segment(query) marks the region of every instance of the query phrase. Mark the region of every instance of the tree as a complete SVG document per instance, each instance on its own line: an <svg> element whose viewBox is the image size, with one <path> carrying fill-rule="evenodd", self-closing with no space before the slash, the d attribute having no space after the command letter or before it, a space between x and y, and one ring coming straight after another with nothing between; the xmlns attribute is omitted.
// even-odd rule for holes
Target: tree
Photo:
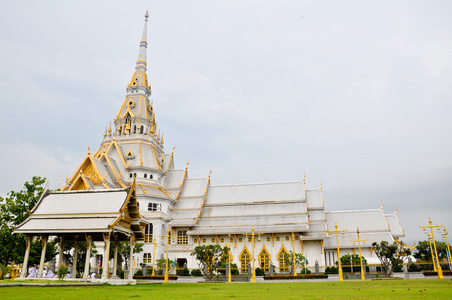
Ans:
<svg viewBox="0 0 452 300"><path fill-rule="evenodd" d="M76 263L77 269L80 273L84 268L86 259L87 247L87 242L83 241L79 241L81 242L78 242L77 261ZM64 243L64 245L63 256L68 263L74 265L74 250L73 252L74 246L74 242L70 241L68 241ZM90 257L94 256L94 254L98 253L94 242L91 242L91 250ZM60 237L58 237L54 240L60 245L60 241L61 241Z"/></svg>
<svg viewBox="0 0 452 300"><path fill-rule="evenodd" d="M360 258L358 254L354 254L350 255L351 254L346 254L342 256L341 257L341 265L344 272L351 272L351 267L350 262L352 262L354 272L361 272L361 263ZM363 265L367 264L367 260L362 256ZM338 265L338 263L336 260L336 264Z"/></svg>
<svg viewBox="0 0 452 300"><path fill-rule="evenodd" d="M427 241L419 241L417 246L414 248L416 249L414 254L412 255L419 261L427 263L421 267L424 269L432 269L432 251L430 247L430 243L427 239ZM439 241L435 241L438 257L440 261L447 260L447 243L445 242Z"/></svg>
<svg viewBox="0 0 452 300"><path fill-rule="evenodd" d="M5 199L1 198L3 202L0 205L0 262L6 265L13 261L22 261L25 251L25 236L21 234L13 234L13 228L21 223L28 218L30 212L38 201L44 189L42 186L45 182L46 179L35 175L30 182L24 182L24 189L18 192L10 191Z"/></svg>
<svg viewBox="0 0 452 300"><path fill-rule="evenodd" d="M305 267L305 263L307 264L309 263L304 256L300 253L295 253L295 257L296 267L299 267L303 268ZM290 249L288 257L286 254L285 259L287 265L292 266L293 264L293 251L291 250Z"/></svg>
<svg viewBox="0 0 452 300"><path fill-rule="evenodd" d="M200 246L196 246L191 254L193 256L195 256L198 261L198 265L200 269L209 280L211 280L213 276L219 262L227 262L229 255L229 248L227 247L222 248L220 245L204 245Z"/></svg>
<svg viewBox="0 0 452 300"><path fill-rule="evenodd" d="M411 253L410 249L404 247L403 242L394 241L392 245L385 241L381 241L379 245L376 241L372 244L372 248L379 259L382 267L385 272L385 277L390 277L395 267L396 267L402 264L404 259L408 259L408 257Z"/></svg>
<svg viewBox="0 0 452 300"><path fill-rule="evenodd" d="M127 241L120 241L118 245L118 255L119 253L121 259L125 262L125 269L128 269L130 257L130 243ZM134 247L133 253L140 253L143 251L143 247L144 243L135 242ZM113 257L113 252L111 247L110 250L110 257Z"/></svg>

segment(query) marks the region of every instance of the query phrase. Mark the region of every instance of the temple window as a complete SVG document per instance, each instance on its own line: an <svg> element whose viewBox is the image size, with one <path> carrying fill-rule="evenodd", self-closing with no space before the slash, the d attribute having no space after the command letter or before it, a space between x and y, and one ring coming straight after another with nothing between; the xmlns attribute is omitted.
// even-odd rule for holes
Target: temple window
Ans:
<svg viewBox="0 0 452 300"><path fill-rule="evenodd" d="M278 237L280 236L276 237L276 241L280 241L280 237Z"/></svg>
<svg viewBox="0 0 452 300"><path fill-rule="evenodd" d="M152 258L151 253L144 253L143 258L143 263L150 263L148 264L152 263Z"/></svg>
<svg viewBox="0 0 452 300"><path fill-rule="evenodd" d="M147 178L147 174L144 174L144 178L146 179Z"/></svg>
<svg viewBox="0 0 452 300"><path fill-rule="evenodd" d="M157 211L159 208L159 204L157 203L149 203L148 206L148 211Z"/></svg>
<svg viewBox="0 0 452 300"><path fill-rule="evenodd" d="M177 234L177 244L188 244L188 238L187 231L185 230L183 231L178 231Z"/></svg>
<svg viewBox="0 0 452 300"><path fill-rule="evenodd" d="M268 236L266 240L268 241L266 242L268 242L272 241L271 240L270 236L269 238Z"/></svg>
<svg viewBox="0 0 452 300"><path fill-rule="evenodd" d="M248 237L248 242L251 242L252 240L252 238L250 237Z"/></svg>
<svg viewBox="0 0 452 300"><path fill-rule="evenodd" d="M134 129L133 133L136 133L136 129L137 129L136 125L134 125Z"/></svg>
<svg viewBox="0 0 452 300"><path fill-rule="evenodd" d="M233 243L233 238L231 236L229 239L230 244L231 243Z"/></svg>
<svg viewBox="0 0 452 300"><path fill-rule="evenodd" d="M206 239L204 239L201 241L205 244L206 243Z"/></svg>
<svg viewBox="0 0 452 300"><path fill-rule="evenodd" d="M145 227L145 242L148 243L152 242L153 236L153 224L147 224Z"/></svg>
<svg viewBox="0 0 452 300"><path fill-rule="evenodd" d="M242 252L240 256L241 268L241 273L246 273L248 269L248 263L250 260L251 255L250 254L246 248L242 251Z"/></svg>
<svg viewBox="0 0 452 300"><path fill-rule="evenodd" d="M264 248L263 248L259 255L261 264L261 268L264 269L265 272L269 272L269 267L270 255L268 251Z"/></svg>
<svg viewBox="0 0 452 300"><path fill-rule="evenodd" d="M195 243L199 242L198 241L195 237L194 242Z"/></svg>
<svg viewBox="0 0 452 300"><path fill-rule="evenodd" d="M289 252L288 254L287 250L283 247L278 254L279 268L280 266L280 272L287 272L288 270Z"/></svg>
<svg viewBox="0 0 452 300"><path fill-rule="evenodd" d="M132 172L131 174L130 172L129 177L132 178L133 176Z"/></svg>
<svg viewBox="0 0 452 300"><path fill-rule="evenodd" d="M152 179L153 179L153 175L151 173L149 178Z"/></svg>
<svg viewBox="0 0 452 300"><path fill-rule="evenodd" d="M242 242L242 238L239 238L239 242Z"/></svg>
<svg viewBox="0 0 452 300"><path fill-rule="evenodd" d="M286 236L285 240L288 241L290 240L289 236Z"/></svg>
<svg viewBox="0 0 452 300"><path fill-rule="evenodd" d="M221 238L220 242L223 243L224 243L224 238Z"/></svg>
<svg viewBox="0 0 452 300"><path fill-rule="evenodd" d="M143 134L144 130L144 126L142 125L140 129L140 134Z"/></svg>
<svg viewBox="0 0 452 300"><path fill-rule="evenodd" d="M212 243L215 243L215 239L213 237L211 240Z"/></svg>

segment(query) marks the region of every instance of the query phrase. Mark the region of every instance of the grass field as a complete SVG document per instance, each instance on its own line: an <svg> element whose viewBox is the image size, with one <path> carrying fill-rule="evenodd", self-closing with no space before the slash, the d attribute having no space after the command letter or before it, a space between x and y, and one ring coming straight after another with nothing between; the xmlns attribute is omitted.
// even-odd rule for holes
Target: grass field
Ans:
<svg viewBox="0 0 452 300"><path fill-rule="evenodd" d="M224 283L176 283L128 286L109 286L57 287L34 287L30 286L12 287L1 287L0 281L0 300L13 299L121 299L137 298L158 299L279 299L452 299L452 280L446 280L428 279L430 280L384 280L362 281L328 282L298 282L276 283L234 283L230 284Z"/></svg>

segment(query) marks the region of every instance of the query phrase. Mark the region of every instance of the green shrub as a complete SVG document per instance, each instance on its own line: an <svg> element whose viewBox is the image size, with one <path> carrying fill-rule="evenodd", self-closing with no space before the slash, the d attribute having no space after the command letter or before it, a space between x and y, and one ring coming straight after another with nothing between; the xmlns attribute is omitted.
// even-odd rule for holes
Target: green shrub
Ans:
<svg viewBox="0 0 452 300"><path fill-rule="evenodd" d="M66 266L62 265L59 269L58 272L58 276L59 280L63 280L68 272L68 270Z"/></svg>
<svg viewBox="0 0 452 300"><path fill-rule="evenodd" d="M401 265L397 265L394 269L393 272L403 272L403 267Z"/></svg>
<svg viewBox="0 0 452 300"><path fill-rule="evenodd" d="M325 272L325 274L338 274L338 268L337 268L333 266L334 267L326 267Z"/></svg>
<svg viewBox="0 0 452 300"><path fill-rule="evenodd" d="M311 274L311 271L308 269L304 268L303 267L299 273L300 274Z"/></svg>
<svg viewBox="0 0 452 300"><path fill-rule="evenodd" d="M141 269L139 270L134 274L137 276L143 276L143 273Z"/></svg>
<svg viewBox="0 0 452 300"><path fill-rule="evenodd" d="M122 279L124 279L125 273L125 272L122 268L118 270L118 276Z"/></svg>
<svg viewBox="0 0 452 300"><path fill-rule="evenodd" d="M264 270L260 268L256 268L255 271L255 275L258 276L264 276L265 274Z"/></svg>
<svg viewBox="0 0 452 300"><path fill-rule="evenodd" d="M191 275L196 276L202 276L202 274L201 270L197 269L195 269L191 271Z"/></svg>
<svg viewBox="0 0 452 300"><path fill-rule="evenodd" d="M420 269L415 263L411 263L409 266L408 271L411 272L419 272L420 270Z"/></svg>
<svg viewBox="0 0 452 300"><path fill-rule="evenodd" d="M184 268L181 272L181 276L189 276L190 274L190 270L189 272L188 268Z"/></svg>
<svg viewBox="0 0 452 300"><path fill-rule="evenodd" d="M235 263L231 264L231 275L238 275L240 274L238 269L237 264L233 264Z"/></svg>

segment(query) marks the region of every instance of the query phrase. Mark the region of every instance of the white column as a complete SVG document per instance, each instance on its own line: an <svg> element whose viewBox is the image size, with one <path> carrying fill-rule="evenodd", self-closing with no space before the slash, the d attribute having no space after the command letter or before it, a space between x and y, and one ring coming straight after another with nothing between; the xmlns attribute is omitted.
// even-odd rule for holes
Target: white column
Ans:
<svg viewBox="0 0 452 300"><path fill-rule="evenodd" d="M110 240L110 233L104 233L104 252L102 264L102 280L107 280L108 278L108 264L109 258Z"/></svg>
<svg viewBox="0 0 452 300"><path fill-rule="evenodd" d="M130 250L129 267L129 271L128 278L130 281L133 280L133 252L135 240L135 236L133 234L130 238Z"/></svg>
<svg viewBox="0 0 452 300"><path fill-rule="evenodd" d="M42 247L42 249L40 263L38 275L37 277L40 278L42 278L44 265L45 261L46 248L47 244L48 236L43 236L41 241Z"/></svg>
<svg viewBox="0 0 452 300"><path fill-rule="evenodd" d="M30 235L26 235L26 248L23 265L22 271L20 277L21 279L26 278L27 274L27 269L29 257L30 250L31 246L32 236Z"/></svg>
<svg viewBox="0 0 452 300"><path fill-rule="evenodd" d="M62 236L60 240L60 244L59 257L58 266L57 264L58 270L59 270L62 265L63 259L63 254L65 245L64 240L64 236Z"/></svg>
<svg viewBox="0 0 452 300"><path fill-rule="evenodd" d="M85 279L90 278L89 270L90 264L91 247L92 239L91 235L88 235L86 238L87 245L87 249L85 261L84 275L83 278Z"/></svg>
<svg viewBox="0 0 452 300"><path fill-rule="evenodd" d="M118 234L114 235L114 254L113 267L113 271L112 278L117 278L117 265L118 247Z"/></svg>
<svg viewBox="0 0 452 300"><path fill-rule="evenodd" d="M76 278L77 269L78 251L78 236L75 236L74 243L74 251L73 262L73 266L72 271L71 278Z"/></svg>

